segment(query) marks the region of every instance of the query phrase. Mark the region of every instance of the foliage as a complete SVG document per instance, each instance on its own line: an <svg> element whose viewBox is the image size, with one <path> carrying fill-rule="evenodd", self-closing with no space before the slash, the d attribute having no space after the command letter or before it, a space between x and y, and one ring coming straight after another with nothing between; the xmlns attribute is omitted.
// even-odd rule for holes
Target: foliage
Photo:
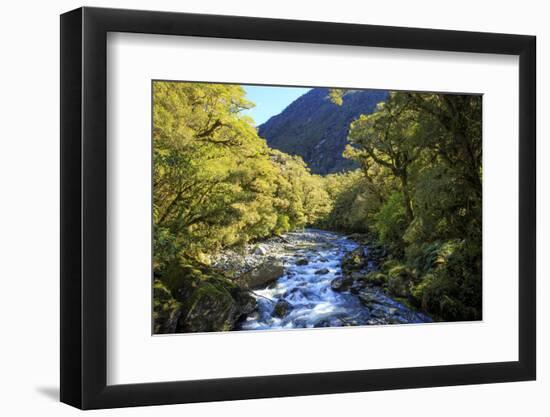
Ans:
<svg viewBox="0 0 550 417"><path fill-rule="evenodd" d="M153 193L155 314L172 327L195 329L202 331L231 328L241 313L247 311L249 301L231 281L208 267L210 256L221 250L312 225L324 229L366 233L376 238L391 254L379 271L366 280L380 283L394 295L413 302L436 317L447 320L481 319L481 96L428 93L382 92L366 97L352 90L322 90L306 93L322 111L318 114L299 100L259 129L275 141L291 141L288 153L304 155L310 166L300 157L269 148L243 110L253 106L239 85L199 83L153 82ZM321 176L310 173L311 164L317 172L330 172L335 167L358 167L354 170ZM200 316L218 311L219 317L203 328ZM335 146L322 152L316 146L326 139ZM342 150L346 163L334 162ZM346 107L349 103L362 103L364 111L357 113L361 106ZM289 118L291 113L300 113L297 123ZM325 115L311 124L312 114ZM373 97L382 103L374 108ZM347 145L338 141L347 135Z"/></svg>
<svg viewBox="0 0 550 417"><path fill-rule="evenodd" d="M330 226L348 231L368 231L374 233L380 242L390 250L393 259L386 263L384 270L388 275L388 285L396 295L409 297L435 316L447 320L477 319L481 317L481 175L481 96L467 95L393 92L385 102L379 104L375 113L362 115L351 124L345 156L355 161L361 167L356 172L327 179L327 189L335 201L333 210L327 218ZM330 97L338 105L346 90L332 90ZM396 264L410 272L407 276L396 273ZM354 203L358 201L367 201L362 206Z"/></svg>
<svg viewBox="0 0 550 417"><path fill-rule="evenodd" d="M402 254L403 244L402 237L407 228L407 221L405 217L405 209L400 194L394 193L389 196L387 201L383 204L375 216L375 222L373 226L377 233L381 243L385 245L395 253Z"/></svg>
<svg viewBox="0 0 550 417"><path fill-rule="evenodd" d="M268 148L264 140L258 136L251 119L242 115L241 111L254 105L245 99L244 89L236 85L200 83L154 82L153 125L153 152L154 164L153 177L154 199L153 205L154 227L154 265L157 270L181 257L206 262L208 255L228 246L240 245L252 240L284 232L313 222L330 211L330 203L320 177L311 174L302 160Z"/></svg>

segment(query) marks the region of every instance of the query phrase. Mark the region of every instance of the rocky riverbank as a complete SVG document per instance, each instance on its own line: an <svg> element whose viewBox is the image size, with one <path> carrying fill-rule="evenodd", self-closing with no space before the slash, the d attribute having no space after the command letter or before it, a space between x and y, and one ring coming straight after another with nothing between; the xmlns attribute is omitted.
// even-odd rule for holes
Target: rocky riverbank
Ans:
<svg viewBox="0 0 550 417"><path fill-rule="evenodd" d="M409 277L404 270L395 267L388 273L384 268L391 263L384 248L377 246L361 235L345 236L330 232L309 229L301 232L294 232L246 246L240 250L228 250L212 257L210 265L179 265L166 271L155 281L154 298L155 333L196 332L312 327L319 327L430 322L429 317L417 311L408 300Z"/></svg>
<svg viewBox="0 0 550 417"><path fill-rule="evenodd" d="M210 262L206 264L192 263L176 263L157 273L153 285L154 334L171 333L227 331L235 329L243 319L257 308L257 302L252 290L266 287L274 282L284 274L284 265L283 256L292 237L274 237L258 244L249 244L239 250L227 250L211 257Z"/></svg>
<svg viewBox="0 0 550 417"><path fill-rule="evenodd" d="M193 264L176 264L159 273L154 282L153 291L153 306L154 334L171 333L204 332L225 331L234 329L237 323L253 311L256 307L256 300L247 290L209 266Z"/></svg>
<svg viewBox="0 0 550 417"><path fill-rule="evenodd" d="M358 296L365 306L379 314L387 313L391 318L388 323L407 323L410 319L410 312L426 321L432 321L427 315L418 311L419 301L414 298L411 289L415 283L414 276L403 266L388 258L388 254L384 248L373 243L368 244L368 238L357 239L362 242L358 247L344 256L342 260L342 275L331 282L331 288L336 291L347 291ZM401 310L402 314L395 314L395 304L407 306L407 310Z"/></svg>
<svg viewBox="0 0 550 417"><path fill-rule="evenodd" d="M330 327L362 325L430 322L430 318L392 297L384 282L375 282L374 276L380 263L388 256L385 250L375 245L367 246L365 236L355 236L347 237L329 232L309 229L303 232L297 232L285 235L286 242L280 244L277 258L284 264L284 275L268 286L254 292L258 305L257 309L249 315L239 328L246 330L311 327ZM266 249L269 254L270 245Z"/></svg>

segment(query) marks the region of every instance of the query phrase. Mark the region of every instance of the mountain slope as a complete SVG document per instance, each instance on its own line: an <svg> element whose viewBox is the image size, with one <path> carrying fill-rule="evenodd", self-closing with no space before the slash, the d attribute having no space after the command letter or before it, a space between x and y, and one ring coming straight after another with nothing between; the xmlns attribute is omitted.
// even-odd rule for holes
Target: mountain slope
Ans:
<svg viewBox="0 0 550 417"><path fill-rule="evenodd" d="M258 128L259 135L266 139L269 146L287 153L301 156L308 165L313 173L324 174L344 171L355 167L353 162L342 157L342 153L345 147L350 123L360 115L372 113L378 103L385 100L388 93L382 90L353 90L346 93L341 106L332 103L328 97L329 89L325 88L314 88L294 101L280 114L272 117Z"/></svg>

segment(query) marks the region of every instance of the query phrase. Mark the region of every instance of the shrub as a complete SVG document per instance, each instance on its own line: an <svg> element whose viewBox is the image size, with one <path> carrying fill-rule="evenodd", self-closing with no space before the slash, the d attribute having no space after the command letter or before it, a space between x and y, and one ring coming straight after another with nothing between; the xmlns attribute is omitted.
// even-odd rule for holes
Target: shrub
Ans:
<svg viewBox="0 0 550 417"><path fill-rule="evenodd" d="M387 285L388 281L388 276L378 271L374 271L367 274L363 279L365 282L373 285L382 286Z"/></svg>

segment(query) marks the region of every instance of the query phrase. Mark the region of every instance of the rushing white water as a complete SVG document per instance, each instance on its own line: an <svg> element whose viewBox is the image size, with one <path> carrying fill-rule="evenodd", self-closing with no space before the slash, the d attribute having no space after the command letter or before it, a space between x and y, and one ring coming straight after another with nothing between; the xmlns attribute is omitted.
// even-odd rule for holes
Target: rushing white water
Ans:
<svg viewBox="0 0 550 417"><path fill-rule="evenodd" d="M357 295L349 292L336 292L331 287L331 281L342 274L341 267L342 257L348 252L356 248L357 244L343 236L325 231L309 229L302 232L289 233L286 237L289 242L278 256L284 261L285 269L284 275L268 288L255 291L258 304L258 310L247 318L241 326L241 330L252 330L294 328L330 327L357 325L424 322L431 321L428 317L412 311L388 297L376 288L364 289L375 303L367 307ZM278 317L274 312L276 303L282 299L289 304L288 312Z"/></svg>

